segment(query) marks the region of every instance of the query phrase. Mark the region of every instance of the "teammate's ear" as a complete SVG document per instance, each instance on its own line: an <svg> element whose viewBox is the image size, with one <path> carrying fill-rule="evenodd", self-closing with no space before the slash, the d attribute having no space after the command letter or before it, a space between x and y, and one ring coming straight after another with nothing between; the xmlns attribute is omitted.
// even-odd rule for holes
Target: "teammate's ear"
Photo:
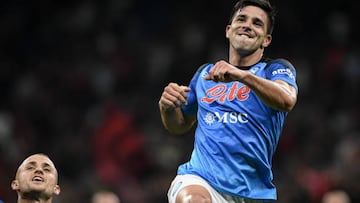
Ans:
<svg viewBox="0 0 360 203"><path fill-rule="evenodd" d="M20 188L19 187L18 180L13 180L11 184L11 186L12 190L16 190Z"/></svg>
<svg viewBox="0 0 360 203"><path fill-rule="evenodd" d="M54 188L54 194L59 195L61 191L59 184L58 186L57 184Z"/></svg>

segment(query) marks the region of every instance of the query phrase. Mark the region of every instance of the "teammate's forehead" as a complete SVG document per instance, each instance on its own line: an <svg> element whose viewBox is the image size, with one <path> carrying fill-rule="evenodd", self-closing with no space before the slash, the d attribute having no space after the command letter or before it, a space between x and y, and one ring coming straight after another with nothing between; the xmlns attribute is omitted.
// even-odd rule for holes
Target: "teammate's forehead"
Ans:
<svg viewBox="0 0 360 203"><path fill-rule="evenodd" d="M35 154L30 156L24 160L21 166L27 165L29 164L34 165L39 164L44 165L48 165L55 168L55 167L53 163L47 156L39 154Z"/></svg>

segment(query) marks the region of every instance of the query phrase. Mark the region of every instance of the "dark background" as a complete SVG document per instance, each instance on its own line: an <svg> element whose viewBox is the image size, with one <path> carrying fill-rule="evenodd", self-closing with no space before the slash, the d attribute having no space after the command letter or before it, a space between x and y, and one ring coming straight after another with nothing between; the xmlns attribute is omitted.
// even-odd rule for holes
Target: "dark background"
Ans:
<svg viewBox="0 0 360 203"><path fill-rule="evenodd" d="M117 193L124 203L166 203L166 192L178 165L189 158L193 140L192 133L177 137L169 135L162 127L158 110L158 100L165 85L171 81L186 85L200 64L227 58L228 43L225 37L225 28L231 8L235 1L104 0L100 1L60 0L56 1L44 0L34 1L24 0L0 1L0 199L8 203L16 201L16 193L10 189L10 184L21 161L30 154L40 152L48 154L59 170L59 183L62 187L62 194L55 198L55 202L90 202L91 194L101 189L108 189ZM354 202L360 202L360 176L359 81L360 73L359 24L360 15L357 7L350 1L271 1L279 9L271 46L265 50L265 55L273 58L280 57L288 59L296 67L299 90L298 103L288 117L273 163L275 183L278 187L279 203L293 203L302 202L319 203L323 193L333 189L342 189L349 193Z"/></svg>

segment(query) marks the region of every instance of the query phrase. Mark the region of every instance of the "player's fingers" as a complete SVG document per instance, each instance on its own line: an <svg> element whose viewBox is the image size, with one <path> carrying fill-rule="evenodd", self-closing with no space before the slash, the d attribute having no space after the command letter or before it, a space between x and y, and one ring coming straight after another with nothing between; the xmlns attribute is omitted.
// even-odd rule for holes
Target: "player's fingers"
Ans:
<svg viewBox="0 0 360 203"><path fill-rule="evenodd" d="M215 80L215 76L214 78L216 70L216 65L214 65L208 72L208 73L204 78L204 79L209 80Z"/></svg>
<svg viewBox="0 0 360 203"><path fill-rule="evenodd" d="M186 86L181 86L180 89L181 87L180 95L181 93L181 98L179 98L181 102L186 104L187 103L188 95L187 93L190 92L190 88Z"/></svg>
<svg viewBox="0 0 360 203"><path fill-rule="evenodd" d="M186 103L187 101L187 92L190 91L190 88L185 86L180 86L174 83L171 83L166 87L164 91L166 98L176 105L180 105L182 103Z"/></svg>
<svg viewBox="0 0 360 203"><path fill-rule="evenodd" d="M179 103L183 103L183 104L187 103L187 93L183 90L178 91L180 92L176 92L174 96L176 97Z"/></svg>
<svg viewBox="0 0 360 203"><path fill-rule="evenodd" d="M226 71L224 68L220 68L218 71L218 75L217 75L220 81L225 81L225 77Z"/></svg>
<svg viewBox="0 0 360 203"><path fill-rule="evenodd" d="M180 105L179 103L179 99L178 99L174 96L173 95L168 93L169 92L164 91L161 97L159 102L161 106L162 105L167 107L171 107L174 108Z"/></svg>
<svg viewBox="0 0 360 203"><path fill-rule="evenodd" d="M220 61L216 63L214 67L215 67L213 73L213 77L215 81L220 81L224 82L229 81L228 65L230 65L226 62L224 61Z"/></svg>
<svg viewBox="0 0 360 203"><path fill-rule="evenodd" d="M213 80L214 82L218 82L219 81L218 76L214 75L209 75L211 74L207 75L203 78L206 80Z"/></svg>

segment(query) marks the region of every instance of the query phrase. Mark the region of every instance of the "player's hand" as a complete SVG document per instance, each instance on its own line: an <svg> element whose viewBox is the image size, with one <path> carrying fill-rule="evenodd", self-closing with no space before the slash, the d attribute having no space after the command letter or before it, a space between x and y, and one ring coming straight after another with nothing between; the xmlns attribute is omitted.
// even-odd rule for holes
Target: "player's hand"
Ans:
<svg viewBox="0 0 360 203"><path fill-rule="evenodd" d="M170 83L165 87L160 99L159 104L160 108L168 109L172 108L176 108L181 106L181 104L187 104L187 98L188 100L187 94L190 90L190 88L186 86L179 85L175 83Z"/></svg>
<svg viewBox="0 0 360 203"><path fill-rule="evenodd" d="M206 80L212 80L216 82L230 82L235 80L239 80L241 75L241 70L234 66L230 64L225 61L221 60L222 61L219 61L213 66L205 77Z"/></svg>

